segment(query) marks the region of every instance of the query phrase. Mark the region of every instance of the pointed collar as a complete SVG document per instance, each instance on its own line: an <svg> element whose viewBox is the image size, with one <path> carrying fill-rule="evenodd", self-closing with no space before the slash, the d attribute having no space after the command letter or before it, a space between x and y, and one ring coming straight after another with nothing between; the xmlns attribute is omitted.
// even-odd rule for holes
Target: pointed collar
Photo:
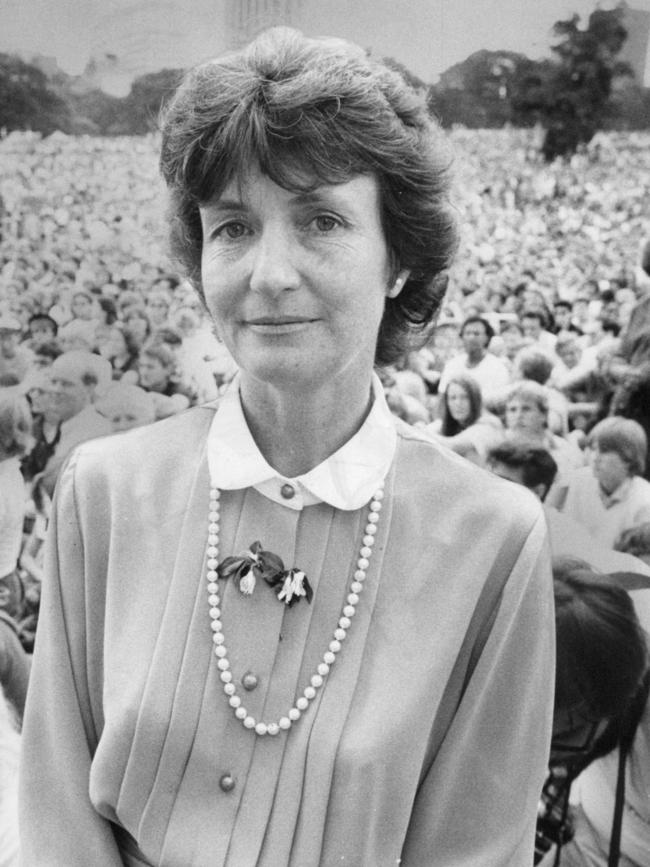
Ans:
<svg viewBox="0 0 650 867"><path fill-rule="evenodd" d="M241 404L239 390L239 377L235 378L220 402L209 431L207 447L211 484L225 490L253 487L260 493L275 502L296 510L323 501L341 510L356 510L368 502L386 476L394 456L397 439L394 419L387 405L380 379L372 374L373 405L361 428L340 448L324 461L305 474L292 478L284 477L271 467L259 450L247 425Z"/></svg>

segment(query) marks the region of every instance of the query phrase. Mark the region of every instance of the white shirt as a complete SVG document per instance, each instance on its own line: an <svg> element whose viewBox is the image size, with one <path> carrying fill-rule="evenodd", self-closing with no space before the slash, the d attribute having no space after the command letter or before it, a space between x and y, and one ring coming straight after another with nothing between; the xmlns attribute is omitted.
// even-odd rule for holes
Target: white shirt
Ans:
<svg viewBox="0 0 650 867"><path fill-rule="evenodd" d="M613 547L616 540L623 531L650 520L650 483L639 476L635 476L625 481L607 498L603 497L599 484L594 475L591 467L583 467L568 475L565 479L568 489L562 512L572 517L584 526L590 534L606 547Z"/></svg>
<svg viewBox="0 0 650 867"><path fill-rule="evenodd" d="M440 394L444 393L450 380L459 375L468 375L475 379L481 389L482 396L484 400L504 390L511 382L510 372L504 362L488 351L481 361L475 366L469 366L467 353L463 352L453 357L446 363L441 376L438 389Z"/></svg>
<svg viewBox="0 0 650 867"><path fill-rule="evenodd" d="M271 500L294 510L300 510L308 505L325 502L339 509L352 511L362 507L369 501L386 476L394 457L397 441L394 418L387 405L380 379L372 374L373 405L361 428L340 448L321 463L306 473L294 478L284 477L269 465L256 444L246 422L240 400L238 375L233 381L221 400L210 428L207 444L209 471L212 485L227 490L252 487Z"/></svg>
<svg viewBox="0 0 650 867"><path fill-rule="evenodd" d="M16 566L21 547L26 495L25 486L21 472L18 458L14 457L0 461L0 577L4 577L13 572Z"/></svg>

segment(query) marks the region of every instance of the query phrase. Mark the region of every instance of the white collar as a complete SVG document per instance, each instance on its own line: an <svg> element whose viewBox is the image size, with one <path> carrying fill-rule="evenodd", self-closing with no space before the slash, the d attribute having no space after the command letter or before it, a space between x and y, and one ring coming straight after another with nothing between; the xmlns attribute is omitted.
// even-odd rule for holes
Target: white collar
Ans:
<svg viewBox="0 0 650 867"><path fill-rule="evenodd" d="M267 463L254 440L244 417L239 394L239 377L235 378L220 401L209 431L207 443L208 465L212 485L226 490L253 487L260 493L275 502L299 511L305 506L325 502L341 510L356 510L368 502L386 476L394 456L397 440L395 421L387 405L379 377L372 375L373 405L361 428L336 452L308 472L295 478L283 477Z"/></svg>

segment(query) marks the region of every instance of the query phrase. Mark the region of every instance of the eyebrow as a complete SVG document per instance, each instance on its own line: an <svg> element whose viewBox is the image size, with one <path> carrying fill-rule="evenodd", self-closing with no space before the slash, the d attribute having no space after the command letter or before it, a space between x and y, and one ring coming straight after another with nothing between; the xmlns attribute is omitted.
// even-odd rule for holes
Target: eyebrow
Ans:
<svg viewBox="0 0 650 867"><path fill-rule="evenodd" d="M317 204L337 197L331 195L329 186L320 186L313 189L299 192L294 195L290 201L291 204L304 205ZM208 203L205 206L206 211L234 212L245 210L247 206L243 200L239 198L220 198Z"/></svg>

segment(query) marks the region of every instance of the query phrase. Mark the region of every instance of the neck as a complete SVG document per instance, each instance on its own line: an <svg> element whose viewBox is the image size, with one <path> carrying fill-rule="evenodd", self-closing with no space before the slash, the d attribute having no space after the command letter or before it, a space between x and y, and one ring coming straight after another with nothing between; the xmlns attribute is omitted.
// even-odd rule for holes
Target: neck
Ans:
<svg viewBox="0 0 650 867"><path fill-rule="evenodd" d="M358 431L368 414L372 403L370 374L362 383L329 383L323 388L302 390L277 388L266 383L242 377L240 389L241 401L248 426L259 449L269 464L282 475L292 478L304 474L322 462L335 452Z"/></svg>
<svg viewBox="0 0 650 867"><path fill-rule="evenodd" d="M484 358L485 354L485 350L476 350L478 351L467 352L467 361L469 365L473 366L478 364Z"/></svg>

